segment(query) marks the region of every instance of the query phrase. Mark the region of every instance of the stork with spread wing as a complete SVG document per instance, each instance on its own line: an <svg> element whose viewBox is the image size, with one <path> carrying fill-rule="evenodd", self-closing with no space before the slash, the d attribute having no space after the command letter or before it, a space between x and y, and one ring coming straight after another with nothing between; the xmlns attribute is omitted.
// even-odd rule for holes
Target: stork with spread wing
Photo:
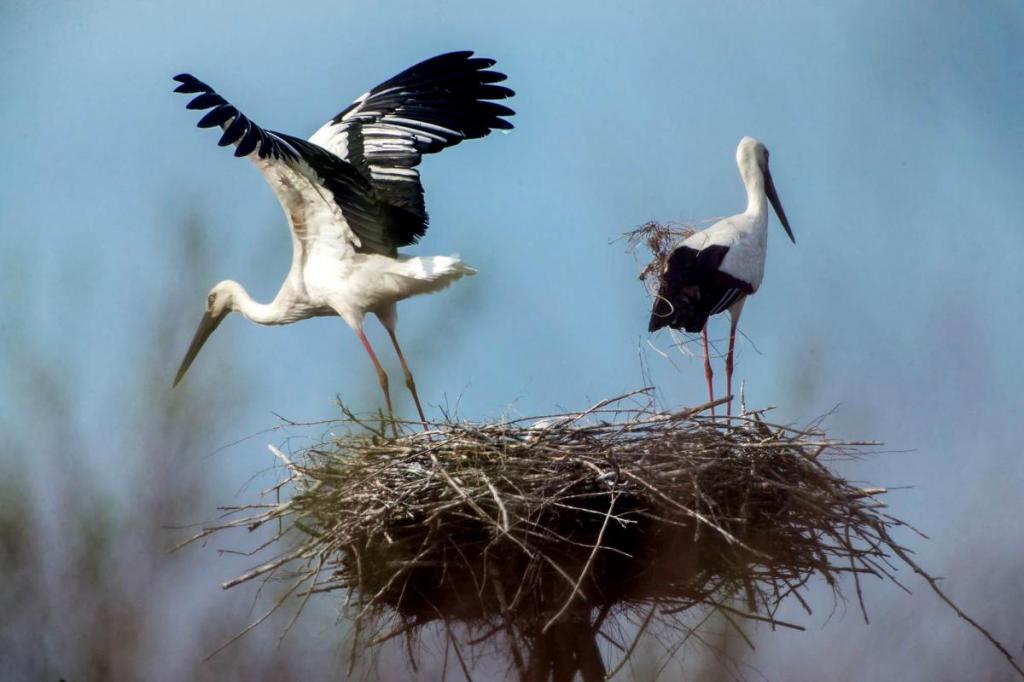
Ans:
<svg viewBox="0 0 1024 682"><path fill-rule="evenodd" d="M408 297L439 291L458 279L476 272L455 256L408 257L398 254L398 248L416 243L427 231L428 221L418 169L422 155L439 151L465 140L484 137L494 129L512 129L506 118L515 112L497 102L515 94L499 83L507 77L490 69L496 62L465 51L443 54L417 64L372 89L316 131L309 141L261 128L203 82L186 73L175 77L178 93L196 94L186 108L207 111L197 126L223 128L220 146L234 145L236 157L246 157L255 164L282 204L292 233L293 253L290 271L275 298L269 304L256 303L236 281L224 280L210 290L202 319L173 383L180 382L209 336L230 312L238 312L255 323L266 325L287 324L315 316L339 315L356 332L375 368L390 415L392 409L387 377L363 331L365 314L374 313L389 333L421 420L427 426L414 381L396 338L396 303Z"/></svg>

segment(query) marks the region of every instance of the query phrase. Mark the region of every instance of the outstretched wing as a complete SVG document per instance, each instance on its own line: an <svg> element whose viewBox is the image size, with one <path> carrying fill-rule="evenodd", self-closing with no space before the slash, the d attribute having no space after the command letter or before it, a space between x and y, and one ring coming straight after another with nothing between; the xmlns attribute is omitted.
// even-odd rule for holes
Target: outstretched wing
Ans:
<svg viewBox="0 0 1024 682"><path fill-rule="evenodd" d="M514 126L504 118L515 114L511 109L495 102L513 96L513 90L495 84L507 79L504 74L490 70L495 60L476 57L469 51L443 54L414 65L364 94L313 134L310 141L352 164L372 185L381 199L419 217L421 222L417 229L395 231L391 236L399 247L414 243L426 232L428 219L417 167L423 154L437 152L467 139L485 137L492 129L510 129Z"/></svg>
<svg viewBox="0 0 1024 682"><path fill-rule="evenodd" d="M220 126L223 130L219 146L235 145L235 157L247 157L255 164L274 191L286 212L296 241L296 259L307 241L315 239L322 245L337 249L340 256L353 251L395 255L396 247L389 235L395 232L414 231L421 222L418 215L380 200L373 186L354 166L315 144L285 134L263 129L250 120L210 87L189 74L180 74L173 79L179 83L174 92L197 95L186 105L189 110L208 110L198 123L199 128Z"/></svg>

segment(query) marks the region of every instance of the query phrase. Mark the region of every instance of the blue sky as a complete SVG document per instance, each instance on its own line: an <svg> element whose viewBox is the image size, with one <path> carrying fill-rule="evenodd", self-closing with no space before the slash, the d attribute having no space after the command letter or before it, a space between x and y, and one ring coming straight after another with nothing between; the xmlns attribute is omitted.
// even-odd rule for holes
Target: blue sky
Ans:
<svg viewBox="0 0 1024 682"><path fill-rule="evenodd" d="M76 413L95 444L124 426L124 403L147 399L119 369L131 358L163 363L147 390L166 391L211 287L219 279L239 279L258 300L271 299L290 262L290 245L281 208L254 168L216 147L216 135L198 129L169 78L185 70L208 82L262 126L305 136L371 86L421 58L457 48L495 57L515 91L516 129L428 157L421 167L432 221L429 233L410 254L460 254L481 273L441 294L401 304L399 331L425 403L457 405L460 416L477 419L578 407L642 385L642 352L665 404L693 404L705 396L700 361L676 354L673 363L646 349L648 303L636 277L638 265L614 238L649 219L697 221L742 211L745 200L734 162L735 145L744 134L759 137L772 151L773 174L798 242L792 246L773 219L764 287L745 307L737 370L752 406L777 405L778 420L807 421L839 405L829 424L841 436L878 439L903 452L857 464L851 471L878 484L915 486L892 495L892 509L935 537L913 545L956 588L949 552L964 537L997 538L1021 547L1019 446L1024 320L1020 311L1024 156L1024 8L1018 3L760 3L736 2L538 3L420 2L18 3L0 6L0 126L5 156L0 195L0 291L11 312L0 328L0 343L30 343L75 385ZM331 417L336 394L360 410L379 406L371 368L353 334L336 318L265 330L237 318L227 321L202 352L183 388L216 390L218 372L243 375L248 398L208 445L210 450L275 423L273 412L301 420ZM201 219L212 262L209 279L191 281L180 272L181 225L190 217ZM168 296L181 300L172 352L161 358L138 342ZM0 401L29 434L46 429L46 416L7 384ZM237 484L249 476L247 450L263 450L259 440L240 446L223 475ZM401 374L380 327L367 328L397 386ZM666 334L649 340L666 349Z"/></svg>

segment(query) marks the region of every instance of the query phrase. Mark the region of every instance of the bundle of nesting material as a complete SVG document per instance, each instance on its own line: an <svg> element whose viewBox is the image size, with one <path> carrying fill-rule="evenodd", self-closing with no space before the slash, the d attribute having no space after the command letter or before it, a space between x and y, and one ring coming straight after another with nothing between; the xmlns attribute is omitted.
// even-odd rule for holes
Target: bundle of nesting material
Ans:
<svg viewBox="0 0 1024 682"><path fill-rule="evenodd" d="M789 598L802 602L808 580L817 575L838 591L866 575L893 580L893 556L913 565L890 531L904 524L886 513L878 498L885 490L856 486L832 471L827 463L859 454L868 443L831 441L817 426L799 429L767 423L760 412L715 419L700 408L675 411L656 410L646 390L603 402L583 412L489 423L450 420L393 438L349 415L350 432L290 457L274 449L286 464L287 479L273 489L292 488L286 501L231 510L234 516L203 531L198 538L225 528L257 528L275 520L278 531L263 549L277 554L225 586L286 574L302 603L317 591L342 593L356 625L357 651L400 635L414 639L425 626L441 626L464 664L464 652L487 643L507 654L524 679L547 679L557 665L572 666L590 680L606 672L596 641L613 641L623 664L636 644L616 639L652 627L689 633L694 615L715 611L731 622L744 617L784 627L801 627L775 618L779 606Z"/></svg>
<svg viewBox="0 0 1024 682"><path fill-rule="evenodd" d="M654 298L659 288L661 275L665 269L667 260L673 248L690 236L697 232L698 228L690 224L675 222L662 223L650 221L622 235L626 241L627 249L635 255L638 247L645 246L651 257L640 271L639 278L645 286L649 295Z"/></svg>

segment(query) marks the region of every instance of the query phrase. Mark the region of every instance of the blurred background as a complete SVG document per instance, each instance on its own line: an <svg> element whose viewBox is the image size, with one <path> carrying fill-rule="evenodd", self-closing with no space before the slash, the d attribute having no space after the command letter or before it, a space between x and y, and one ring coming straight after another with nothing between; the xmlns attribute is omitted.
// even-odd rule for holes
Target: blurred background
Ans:
<svg viewBox="0 0 1024 682"><path fill-rule="evenodd" d="M426 56L470 48L495 59L515 90L516 129L431 156L421 167L433 227L411 254L460 254L481 273L443 293L401 304L400 334L429 414L484 419L576 409L653 381L664 406L702 403L705 389L700 359L644 332L650 303L636 277L641 265L616 238L649 219L695 222L740 212L745 204L733 152L742 135L758 136L771 149L773 174L798 242L792 246L772 218L766 284L745 310L736 368L751 407L775 406L774 420L801 424L831 411L826 426L837 437L882 440L891 452L844 465L844 474L891 489L890 509L932 538L901 537L963 607L1024 657L1021 381L1024 181L1024 5L1009 0L984 3L637 2L633 3L417 1L339 2L5 2L0 5L0 128L5 156L0 187L0 680L281 680L341 677L348 660L347 632L334 597L318 599L280 645L281 620L268 622L207 663L203 658L263 611L274 595L218 587L249 564L226 538L168 553L193 525L218 515L217 507L252 500L273 463L267 442L292 451L327 430L289 428L280 417L305 423L337 416L336 396L360 412L381 407L375 376L354 335L338 318L264 329L232 316L213 337L180 387L169 386L214 282L239 279L257 299L271 299L290 263L290 240L277 200L253 168L216 147L216 133L199 130L169 78L185 70L208 82L262 126L305 136L371 86ZM779 616L808 626L804 633L748 628L757 650L710 630L666 667L666 644L651 639L626 679L905 680L1009 679L1007 664L908 571L910 595L882 582L864 585L871 623L816 585L810 616L797 607ZM397 647L356 673L366 679L438 679L438 666L408 670ZM396 386L402 375L380 326L367 325ZM728 331L723 318L710 329L720 341ZM402 390L398 411L415 414ZM481 679L503 671L482 662Z"/></svg>

